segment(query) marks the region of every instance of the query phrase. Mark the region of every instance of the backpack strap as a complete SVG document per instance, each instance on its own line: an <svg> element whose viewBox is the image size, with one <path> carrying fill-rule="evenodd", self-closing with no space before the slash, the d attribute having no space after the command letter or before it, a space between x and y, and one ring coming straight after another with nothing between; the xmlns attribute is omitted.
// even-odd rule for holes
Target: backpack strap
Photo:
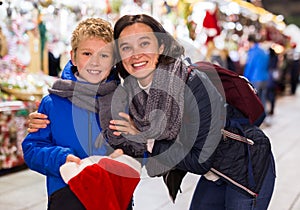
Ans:
<svg viewBox="0 0 300 210"><path fill-rule="evenodd" d="M254 145L254 141L250 139L246 138L246 136L241 135L233 133L224 129L221 129L221 131L224 137L225 140L227 136L229 138L230 138L234 140L239 141L243 143L245 143L245 147L247 147L248 162L247 166L248 170L248 179L250 188L254 187L256 184L254 179L254 175L252 165L251 155L250 150L250 146ZM240 132L244 133L243 131Z"/></svg>
<svg viewBox="0 0 300 210"><path fill-rule="evenodd" d="M232 139L235 140L251 145L255 145L254 144L253 140L249 139L245 137L231 132L224 129L221 129L221 131L223 135L226 138L227 137Z"/></svg>
<svg viewBox="0 0 300 210"><path fill-rule="evenodd" d="M246 143L248 159L248 165L247 163L248 171L248 177L249 185L250 187L254 187L256 184L254 178L253 170L252 165L251 155L250 150L250 146L254 145L254 141L250 139L246 138L246 136L243 130L242 124L243 125L250 125L249 120L246 118L231 118L233 119L228 119L226 123L226 126L233 127L238 129L241 135L229 132L230 131L222 132L222 133L233 139L239 141Z"/></svg>
<svg viewBox="0 0 300 210"><path fill-rule="evenodd" d="M255 198L259 195L248 188L240 184L234 180L222 173L214 168L209 169L214 173L221 177L222 177L234 185L244 190Z"/></svg>
<svg viewBox="0 0 300 210"><path fill-rule="evenodd" d="M189 57L185 57L183 60L183 63L188 67L187 70L187 78L186 82L187 82L190 76L193 69L191 66L193 65L191 59Z"/></svg>
<svg viewBox="0 0 300 210"><path fill-rule="evenodd" d="M185 57L183 60L184 63L188 66L192 65L192 62L190 57Z"/></svg>

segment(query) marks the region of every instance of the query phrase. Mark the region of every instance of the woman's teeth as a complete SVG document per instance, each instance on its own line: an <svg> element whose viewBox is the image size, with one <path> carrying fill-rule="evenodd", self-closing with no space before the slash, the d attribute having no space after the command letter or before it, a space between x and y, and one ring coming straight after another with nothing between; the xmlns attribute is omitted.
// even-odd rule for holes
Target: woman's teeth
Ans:
<svg viewBox="0 0 300 210"><path fill-rule="evenodd" d="M133 64L133 67L138 67L142 66L146 64L146 62L139 62L141 63L137 63Z"/></svg>

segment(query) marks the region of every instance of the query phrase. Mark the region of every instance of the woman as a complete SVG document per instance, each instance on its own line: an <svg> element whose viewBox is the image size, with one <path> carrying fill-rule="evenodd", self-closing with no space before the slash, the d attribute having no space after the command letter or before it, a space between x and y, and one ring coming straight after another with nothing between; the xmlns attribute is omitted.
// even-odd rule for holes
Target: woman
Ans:
<svg viewBox="0 0 300 210"><path fill-rule="evenodd" d="M208 159L214 150L220 138L219 132L223 125L224 109L218 94L205 76L195 72L190 75L186 74L186 67L179 58L183 53L172 37L168 34L158 22L146 15L134 15L121 17L114 26L114 33L118 55L122 61L117 64L117 69L124 78L129 74L133 77L125 78L124 88L132 102L129 107L129 114L137 128L147 138L155 138L151 156L146 166L150 175L164 174L170 169L174 167L181 170L203 175L200 180L192 200L191 209L254 209L267 209L273 190L275 176L272 157L269 169L255 204L253 197L244 194L226 183L210 181L211 177L207 173L210 166ZM172 100L165 96L163 90L170 90L180 82L175 83L173 76L187 82L183 92L177 87L174 92L168 92L174 98L183 93L183 107L181 107L181 96L176 100L179 110L172 104ZM167 120L159 114L151 113L156 109L163 110ZM148 93L147 97L138 95L138 87ZM161 108L161 103L170 101L172 105ZM146 124L153 121L158 126ZM150 113L154 116L155 120L151 119ZM164 122L166 129L161 129ZM122 129L119 125L114 129ZM176 130L178 124L181 129ZM157 95L159 99L155 102Z"/></svg>
<svg viewBox="0 0 300 210"><path fill-rule="evenodd" d="M211 153L206 156L201 156L201 148L206 141L206 138L212 138L211 144L206 146L211 148L213 152L220 139L220 129L224 124L224 104L220 96L214 87L204 74L197 72L198 76L190 77L186 66L181 59L184 53L182 46L169 34L164 29L156 20L149 16L145 15L139 15L135 16L125 16L116 22L114 36L117 48L117 56L122 61L117 63L117 70L124 79L123 87L129 99L129 114L135 126L140 132L136 135L135 139L155 139L153 147L151 148L153 157L159 154L159 158L163 163L151 157L147 162L148 174L155 175L163 174L177 164L177 167L182 169L189 168L190 172L205 173L209 169L205 165L205 161ZM115 120L110 128L125 132L135 133L125 129L121 121ZM123 94L120 85L114 95L114 98L120 98ZM200 157L202 164L196 164L194 168L189 166L192 161L198 162ZM198 148L194 152L194 146L195 142L201 142ZM114 104L112 107L112 113L114 113Z"/></svg>
<svg viewBox="0 0 300 210"><path fill-rule="evenodd" d="M117 119L111 121L110 129L119 131L119 134L125 134L128 139L135 141L148 142L147 147L150 157L145 165L150 176L157 176L162 175L166 178L174 175L179 177L179 184L186 172L196 173L211 178L207 173L211 166L211 157L221 138L220 130L224 125L225 113L224 102L205 74L196 71L189 73L188 69L181 59L184 53L183 49L174 39L171 35L167 33L160 23L148 15L129 15L121 17L116 23L114 29L114 37L116 41L117 55L121 62L117 62L117 69L124 80L123 85L118 87L114 95L113 100L126 96L128 100L128 115L123 115L127 120ZM224 196L215 198L213 193L227 195L227 189L235 190L224 182L220 185L202 176L194 195L190 209L242 209L238 207L231 208L234 203L246 200L252 203L253 197L246 197L237 190L235 201ZM112 102L112 113L120 109L120 103ZM175 200L179 185L169 191ZM272 193L266 199L266 206L258 209L266 209ZM204 198L200 194L211 195ZM274 189L271 183L267 188ZM201 183L209 183L206 187ZM250 206L245 209L254 209ZM256 203L261 203L259 198ZM168 185L168 179L164 179ZM113 106L118 103L118 107Z"/></svg>

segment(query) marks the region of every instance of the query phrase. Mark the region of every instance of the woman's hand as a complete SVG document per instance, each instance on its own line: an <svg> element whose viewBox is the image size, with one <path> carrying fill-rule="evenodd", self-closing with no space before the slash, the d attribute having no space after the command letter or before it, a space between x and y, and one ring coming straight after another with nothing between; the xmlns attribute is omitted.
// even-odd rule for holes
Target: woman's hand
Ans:
<svg viewBox="0 0 300 210"><path fill-rule="evenodd" d="M120 111L119 116L123 118L125 120L111 120L110 123L109 128L116 131L113 132L114 135L119 136L123 133L124 134L128 134L135 135L140 132L135 126L133 121L128 114L124 113L125 112L121 112Z"/></svg>
<svg viewBox="0 0 300 210"><path fill-rule="evenodd" d="M35 132L36 132L41 128L46 128L47 126L50 122L47 118L49 117L47 115L36 112L31 112L33 113L30 113L27 121L28 127L27 131L30 133Z"/></svg>
<svg viewBox="0 0 300 210"><path fill-rule="evenodd" d="M115 151L114 149L114 153L113 151L109 156L109 157L114 158L116 158L124 154L124 153L122 149L116 149Z"/></svg>

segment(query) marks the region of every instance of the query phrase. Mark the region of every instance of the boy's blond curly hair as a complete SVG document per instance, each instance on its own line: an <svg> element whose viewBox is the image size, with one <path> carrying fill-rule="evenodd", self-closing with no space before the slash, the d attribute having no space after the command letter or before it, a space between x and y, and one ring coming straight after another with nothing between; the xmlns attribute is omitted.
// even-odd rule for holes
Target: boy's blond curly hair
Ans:
<svg viewBox="0 0 300 210"><path fill-rule="evenodd" d="M72 34L71 43L72 50L76 52L77 47L78 49L79 42L87 38L98 38L108 43L112 43L113 39L113 29L110 23L100 18L87 18L79 23L75 29Z"/></svg>

